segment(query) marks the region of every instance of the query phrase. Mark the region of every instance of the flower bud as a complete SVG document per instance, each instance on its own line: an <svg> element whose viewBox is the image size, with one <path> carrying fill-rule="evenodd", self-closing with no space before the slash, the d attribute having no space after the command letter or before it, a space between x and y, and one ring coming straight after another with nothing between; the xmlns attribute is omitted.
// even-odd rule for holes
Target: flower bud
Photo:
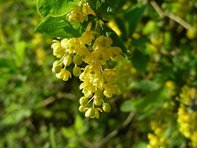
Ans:
<svg viewBox="0 0 197 148"><path fill-rule="evenodd" d="M96 98L94 100L94 104L97 106L101 106L103 102L102 103L102 99Z"/></svg>
<svg viewBox="0 0 197 148"><path fill-rule="evenodd" d="M61 71L62 67L62 63L60 61L56 61L53 63L52 72L55 73L59 73Z"/></svg>
<svg viewBox="0 0 197 148"><path fill-rule="evenodd" d="M84 97L81 97L79 101L80 105L87 105L89 100L87 99L89 98L82 96Z"/></svg>
<svg viewBox="0 0 197 148"><path fill-rule="evenodd" d="M73 69L73 75L77 77L81 74L81 68L77 66L76 65Z"/></svg>
<svg viewBox="0 0 197 148"><path fill-rule="evenodd" d="M95 114L95 109L93 108L89 108L85 113L85 117L93 117Z"/></svg>
<svg viewBox="0 0 197 148"><path fill-rule="evenodd" d="M80 106L79 107L79 111L81 112L85 112L87 108L85 108L87 107L82 105Z"/></svg>
<svg viewBox="0 0 197 148"><path fill-rule="evenodd" d="M61 70L61 66L53 66L52 68L52 72L55 73L59 73Z"/></svg>
<svg viewBox="0 0 197 148"><path fill-rule="evenodd" d="M103 103L102 107L103 111L109 113L111 110L111 106L107 103Z"/></svg>
<svg viewBox="0 0 197 148"><path fill-rule="evenodd" d="M99 119L100 115L99 114L99 110L97 109L95 109L95 116L94 114L95 118Z"/></svg>
<svg viewBox="0 0 197 148"><path fill-rule="evenodd" d="M73 63L77 65L81 65L83 61L82 62L82 57L76 54L73 59Z"/></svg>
<svg viewBox="0 0 197 148"><path fill-rule="evenodd" d="M72 56L70 55L66 55L63 60L63 64L66 66L69 66L71 64L72 60Z"/></svg>
<svg viewBox="0 0 197 148"><path fill-rule="evenodd" d="M61 69L60 73L56 74L56 77L65 81L66 81L71 77L71 73L67 70L65 69Z"/></svg>

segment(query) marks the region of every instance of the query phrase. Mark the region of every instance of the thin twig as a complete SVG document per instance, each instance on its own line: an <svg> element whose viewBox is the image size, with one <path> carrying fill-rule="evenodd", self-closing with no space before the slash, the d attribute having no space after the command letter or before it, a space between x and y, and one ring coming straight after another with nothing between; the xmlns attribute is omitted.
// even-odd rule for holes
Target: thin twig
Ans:
<svg viewBox="0 0 197 148"><path fill-rule="evenodd" d="M118 134L119 130L117 127L116 129L115 129L111 132L105 137L104 137L98 145L100 146L98 147L100 147L106 143L112 138Z"/></svg>
<svg viewBox="0 0 197 148"><path fill-rule="evenodd" d="M123 123L121 127L119 128L114 129L113 131L109 133L106 137L104 137L98 145L100 146L98 147L100 147L106 143L115 136L117 135L120 129L126 127L134 118L136 114L136 112L131 112Z"/></svg>
<svg viewBox="0 0 197 148"><path fill-rule="evenodd" d="M181 18L171 13L166 12L162 11L162 10L155 1L151 1L150 3L152 6L156 11L161 18L167 17L176 22L186 29L188 30L189 29L192 27L191 25Z"/></svg>
<svg viewBox="0 0 197 148"><path fill-rule="evenodd" d="M156 11L161 18L163 18L165 15L161 9L155 1L152 1L150 2L152 6Z"/></svg>
<svg viewBox="0 0 197 148"><path fill-rule="evenodd" d="M64 98L65 99L70 100L74 100L75 96L73 94L69 93L59 93L55 96L51 96L47 98L43 101L43 106L46 106L54 102L55 100Z"/></svg>

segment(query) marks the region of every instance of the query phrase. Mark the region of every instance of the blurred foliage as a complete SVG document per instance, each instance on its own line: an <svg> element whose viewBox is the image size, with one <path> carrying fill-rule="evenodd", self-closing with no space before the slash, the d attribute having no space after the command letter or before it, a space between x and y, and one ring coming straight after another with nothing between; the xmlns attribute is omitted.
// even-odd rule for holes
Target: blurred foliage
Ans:
<svg viewBox="0 0 197 148"><path fill-rule="evenodd" d="M176 121L178 108L181 105L179 97L182 87L186 86L190 87L197 88L197 0L175 0L150 1L142 0L118 0L112 3L110 0L98 0L96 6L93 0L88 0L91 7L100 15L111 23L110 28L116 33L113 39L116 44L123 48L126 59L118 64L118 67L121 72L118 84L121 89L121 94L109 100L112 106L112 113L104 114L97 120L86 119L78 110L78 99L82 95L78 88L79 86L79 80L74 77L66 83L55 78L51 71L52 64L54 60L52 53L51 45L52 37L56 37L58 32L60 37L68 37L70 32L66 36L64 30L56 30L55 34L50 34L50 29L54 30L50 23L58 22L62 15L66 14L77 0L69 3L68 8L61 4L67 1L62 1L58 11L52 9L47 11L41 7L37 13L36 1L10 0L11 1L0 0L0 147L16 148L25 147L32 148L36 147L53 148L69 147L70 148L87 147L130 148L145 148L148 144L151 137L149 133L153 132L157 126L156 122L162 125L162 131L168 139L166 144L168 148L179 147L186 148L195 146L190 144L191 140L179 132L179 126ZM36 25L42 21L39 13L45 17L49 12L50 16L46 19L49 23L49 29L44 28L42 23L37 27L37 31L48 33L51 37L35 32ZM196 106L197 90L194 96L194 106ZM75 27L72 29L77 31L76 37L80 32ZM51 18L58 15L57 21ZM49 6L57 6L52 3L48 3ZM64 23L62 27L71 27ZM40 0L39 3L44 3L44 0Z"/></svg>

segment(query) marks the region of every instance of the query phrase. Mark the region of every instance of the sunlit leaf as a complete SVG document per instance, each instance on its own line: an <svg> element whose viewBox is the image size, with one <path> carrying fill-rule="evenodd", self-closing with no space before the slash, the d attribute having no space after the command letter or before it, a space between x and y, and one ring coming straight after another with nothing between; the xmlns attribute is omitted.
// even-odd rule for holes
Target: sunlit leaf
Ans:
<svg viewBox="0 0 197 148"><path fill-rule="evenodd" d="M72 10L74 5L75 5L80 1L78 0L57 0L59 1L55 0L38 0L37 9L38 7L38 12L43 16L51 15L52 16L62 16L66 14L71 10Z"/></svg>
<svg viewBox="0 0 197 148"><path fill-rule="evenodd" d="M80 35L79 31L70 24L65 18L66 17L48 17L47 19L42 22L37 26L35 30L41 33L42 33L55 37L62 37L67 38L76 37L80 36Z"/></svg>

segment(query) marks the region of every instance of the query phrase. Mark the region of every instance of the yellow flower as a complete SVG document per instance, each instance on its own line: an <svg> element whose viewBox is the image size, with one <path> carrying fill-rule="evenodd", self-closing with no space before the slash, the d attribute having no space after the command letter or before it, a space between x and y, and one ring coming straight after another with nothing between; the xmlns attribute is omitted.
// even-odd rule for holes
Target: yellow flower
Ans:
<svg viewBox="0 0 197 148"><path fill-rule="evenodd" d="M88 17L88 15L95 15L94 11L93 11L87 3L83 4L82 6L80 5L76 5L72 11L71 11L67 14L67 18L69 22L73 22L78 23L78 24L83 22L86 21L87 21Z"/></svg>
<svg viewBox="0 0 197 148"><path fill-rule="evenodd" d="M65 57L63 59L63 63L65 66L65 67L70 65L72 61L72 56L69 54L65 55Z"/></svg>
<svg viewBox="0 0 197 148"><path fill-rule="evenodd" d="M84 14L81 10L81 6L78 6L76 5L73 10L69 13L67 14L67 18L69 22L81 23L85 20L87 20L87 16L85 15Z"/></svg>
<svg viewBox="0 0 197 148"><path fill-rule="evenodd" d="M65 53L65 49L61 46L60 42L56 40L54 40L52 46L51 46L53 49L53 55L57 57L57 58L61 58Z"/></svg>
<svg viewBox="0 0 197 148"><path fill-rule="evenodd" d="M103 76L105 80L106 81L111 83L114 82L117 78L117 73L116 69L105 69L103 72Z"/></svg>
<svg viewBox="0 0 197 148"><path fill-rule="evenodd" d="M94 38L94 33L91 31L86 31L82 34L81 39L84 44L90 45L92 41Z"/></svg>
<svg viewBox="0 0 197 148"><path fill-rule="evenodd" d="M69 39L65 38L66 39L62 39L60 44L61 44L62 47L66 49L67 48Z"/></svg>
<svg viewBox="0 0 197 148"><path fill-rule="evenodd" d="M95 41L93 45L93 49L95 50L100 47L110 47L112 43L112 39L108 37L103 36L99 36Z"/></svg>
<svg viewBox="0 0 197 148"><path fill-rule="evenodd" d="M114 62L115 61L119 60L122 56L121 55L121 50L122 52L121 48L117 47L110 47L111 53L111 58Z"/></svg>
<svg viewBox="0 0 197 148"><path fill-rule="evenodd" d="M80 47L80 43L78 39L76 38L72 38L68 40L66 48L66 51L71 54L76 53L76 49L77 51Z"/></svg>
<svg viewBox="0 0 197 148"><path fill-rule="evenodd" d="M194 104L196 103L194 99L196 94L197 89L193 88L189 88L188 86L184 86L180 95L180 106L178 110L178 117L177 122L178 122L180 126L179 131L187 138L191 140L191 144L194 148L195 147L197 146L197 141L195 136L197 136L197 117L197 112L192 110L192 108L190 108L190 104L194 103Z"/></svg>
<svg viewBox="0 0 197 148"><path fill-rule="evenodd" d="M95 13L90 7L87 3L85 3L82 8L82 12L86 15L94 15L95 17Z"/></svg>
<svg viewBox="0 0 197 148"><path fill-rule="evenodd" d="M62 68L60 72L61 73L56 74L56 77L65 81L67 81L70 77L71 79L71 73L67 70L63 68Z"/></svg>
<svg viewBox="0 0 197 148"><path fill-rule="evenodd" d="M62 63L58 60L54 62L53 63L52 72L55 73L59 73L61 71L62 67Z"/></svg>
<svg viewBox="0 0 197 148"><path fill-rule="evenodd" d="M158 137L153 134L148 134L148 138L150 142L149 144L153 146L157 147L157 146L159 142L157 138Z"/></svg>

